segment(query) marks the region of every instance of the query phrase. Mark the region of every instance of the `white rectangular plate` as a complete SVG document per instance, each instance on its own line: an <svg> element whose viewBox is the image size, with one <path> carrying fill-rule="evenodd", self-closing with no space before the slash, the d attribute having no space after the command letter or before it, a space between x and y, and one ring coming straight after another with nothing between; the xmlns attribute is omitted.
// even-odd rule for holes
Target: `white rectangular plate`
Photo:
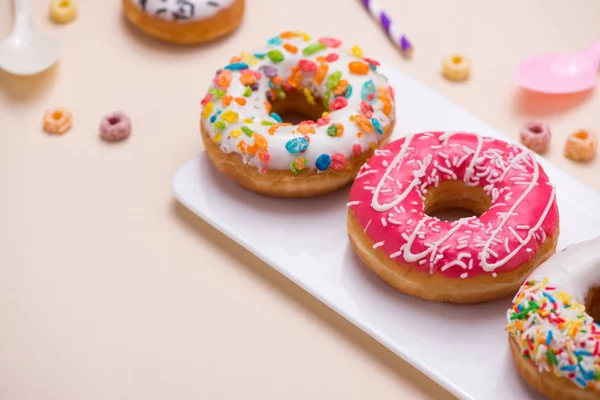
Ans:
<svg viewBox="0 0 600 400"><path fill-rule="evenodd" d="M181 203L219 230L266 262L461 399L496 400L541 398L522 381L515 370L507 346L507 336L504 330L506 309L511 305L509 298L482 305L460 306L427 302L398 293L379 280L354 254L347 239L346 220L348 188L320 198L301 200L271 199L256 195L239 187L218 173L203 153L185 164L176 172L172 184L175 195ZM501 138L501 134L441 96L395 69L384 65L381 69L397 92L397 128L392 138L399 138L408 131L451 130L464 130ZM574 242L600 236L600 219L597 215L600 194L571 178L541 158L541 164L557 187L561 224L560 248Z"/></svg>

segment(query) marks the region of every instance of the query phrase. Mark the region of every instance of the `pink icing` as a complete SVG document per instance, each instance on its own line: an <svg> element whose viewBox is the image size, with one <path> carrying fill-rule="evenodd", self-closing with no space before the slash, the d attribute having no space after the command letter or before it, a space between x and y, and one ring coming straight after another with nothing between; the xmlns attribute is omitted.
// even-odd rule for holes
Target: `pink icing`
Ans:
<svg viewBox="0 0 600 400"><path fill-rule="evenodd" d="M376 152L361 169L351 189L349 206L353 211L357 220L373 243L392 259L401 264L408 264L420 270L453 278L465 278L485 274L495 274L513 270L534 257L546 237L556 234L559 217L554 187L532 154L515 145L469 133L428 132L411 135L391 143ZM445 180L461 180L470 186L482 186L492 200L492 207L479 217L471 217L448 222L424 214L422 196L429 187Z"/></svg>

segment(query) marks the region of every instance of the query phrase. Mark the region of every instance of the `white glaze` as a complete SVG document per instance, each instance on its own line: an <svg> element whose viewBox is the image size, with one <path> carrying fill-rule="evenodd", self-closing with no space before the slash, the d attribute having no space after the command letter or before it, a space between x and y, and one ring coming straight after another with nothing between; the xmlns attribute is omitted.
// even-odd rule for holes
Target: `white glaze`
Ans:
<svg viewBox="0 0 600 400"><path fill-rule="evenodd" d="M534 271L529 278L529 280L543 281L544 278L548 278L548 286L554 286L558 289L570 293L579 303L584 304L586 294L590 288L600 286L600 238L590 240L571 245L554 255Z"/></svg>
<svg viewBox="0 0 600 400"><path fill-rule="evenodd" d="M210 18L215 15L220 11L232 5L235 0L214 0L210 1L206 0L129 0L133 3L146 12L151 15L168 21L187 22L196 21Z"/></svg>

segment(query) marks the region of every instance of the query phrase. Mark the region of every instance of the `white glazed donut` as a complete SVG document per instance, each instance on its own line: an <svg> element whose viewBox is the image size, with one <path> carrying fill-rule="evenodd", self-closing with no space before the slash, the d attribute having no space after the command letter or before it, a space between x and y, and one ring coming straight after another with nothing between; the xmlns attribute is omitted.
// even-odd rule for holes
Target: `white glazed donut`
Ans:
<svg viewBox="0 0 600 400"><path fill-rule="evenodd" d="M378 145L385 141L392 131L395 120L394 94L385 77L377 72L378 62L364 56L361 49L355 46L349 51L341 49L341 41L330 38L311 39L305 33L286 32L268 41L267 47L252 54L246 53L232 59L229 65L218 71L202 103L204 107L201 120L202 135L209 157L220 170L243 186L262 194L285 197L300 197L313 196L334 190L352 181L360 167ZM291 112L301 113L307 120L295 125L283 122L279 113Z"/></svg>
<svg viewBox="0 0 600 400"><path fill-rule="evenodd" d="M229 33L239 25L244 11L244 0L123 0L123 7L126 15L133 24L148 34L163 40L183 44L192 44L211 40Z"/></svg>
<svg viewBox="0 0 600 400"><path fill-rule="evenodd" d="M598 316L600 302L600 237L573 245L557 253L533 272L521 288L513 301L513 307L507 311L509 341L513 357L520 373L532 386L553 400L600 399L600 329L596 324L592 315Z"/></svg>

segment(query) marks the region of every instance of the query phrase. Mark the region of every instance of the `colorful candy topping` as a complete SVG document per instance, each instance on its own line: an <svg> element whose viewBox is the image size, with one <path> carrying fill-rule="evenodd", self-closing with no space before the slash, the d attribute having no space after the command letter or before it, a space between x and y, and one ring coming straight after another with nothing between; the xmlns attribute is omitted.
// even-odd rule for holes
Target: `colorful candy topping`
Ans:
<svg viewBox="0 0 600 400"><path fill-rule="evenodd" d="M569 380L581 388L592 388L600 391L600 330L594 321L585 311L585 307L573 299L572 295L548 285L548 278L542 281L530 280L523 285L513 301L513 307L507 311L507 331L517 343L521 350L523 357L531 361L539 370L549 372Z"/></svg>
<svg viewBox="0 0 600 400"><path fill-rule="evenodd" d="M469 77L471 68L471 61L463 55L458 54L454 54L448 56L443 59L442 64L442 72L444 76L448 79L452 81L464 81Z"/></svg>
<svg viewBox="0 0 600 400"><path fill-rule="evenodd" d="M595 156L597 145L597 140L596 136L593 132L586 130L579 130L579 131L572 133L568 138L565 145L564 154L566 157L574 161L581 161L583 162L591 160Z"/></svg>
<svg viewBox="0 0 600 400"><path fill-rule="evenodd" d="M343 169L349 158L376 148L382 134L388 132L395 118L393 92L384 76L377 72L379 62L365 57L362 49L356 45L348 51L340 49L341 41L326 37L313 40L303 32L285 32L267 41L266 49L252 53L245 52L231 58L228 64L216 72L211 86L201 101L203 127L213 141L219 143L223 152L235 152L241 155L244 162L264 172L266 168L290 171L296 175L307 168L322 171ZM274 107L276 103L298 98L298 92L307 104L303 108L322 114L319 118L304 121L296 125L285 122L285 115L280 115L273 110L285 110L295 107L294 103Z"/></svg>
<svg viewBox="0 0 600 400"><path fill-rule="evenodd" d="M63 134L67 132L72 126L72 121L73 117L70 111L64 107L55 107L46 111L44 115L43 122L43 126L44 130L48 133L55 134Z"/></svg>

